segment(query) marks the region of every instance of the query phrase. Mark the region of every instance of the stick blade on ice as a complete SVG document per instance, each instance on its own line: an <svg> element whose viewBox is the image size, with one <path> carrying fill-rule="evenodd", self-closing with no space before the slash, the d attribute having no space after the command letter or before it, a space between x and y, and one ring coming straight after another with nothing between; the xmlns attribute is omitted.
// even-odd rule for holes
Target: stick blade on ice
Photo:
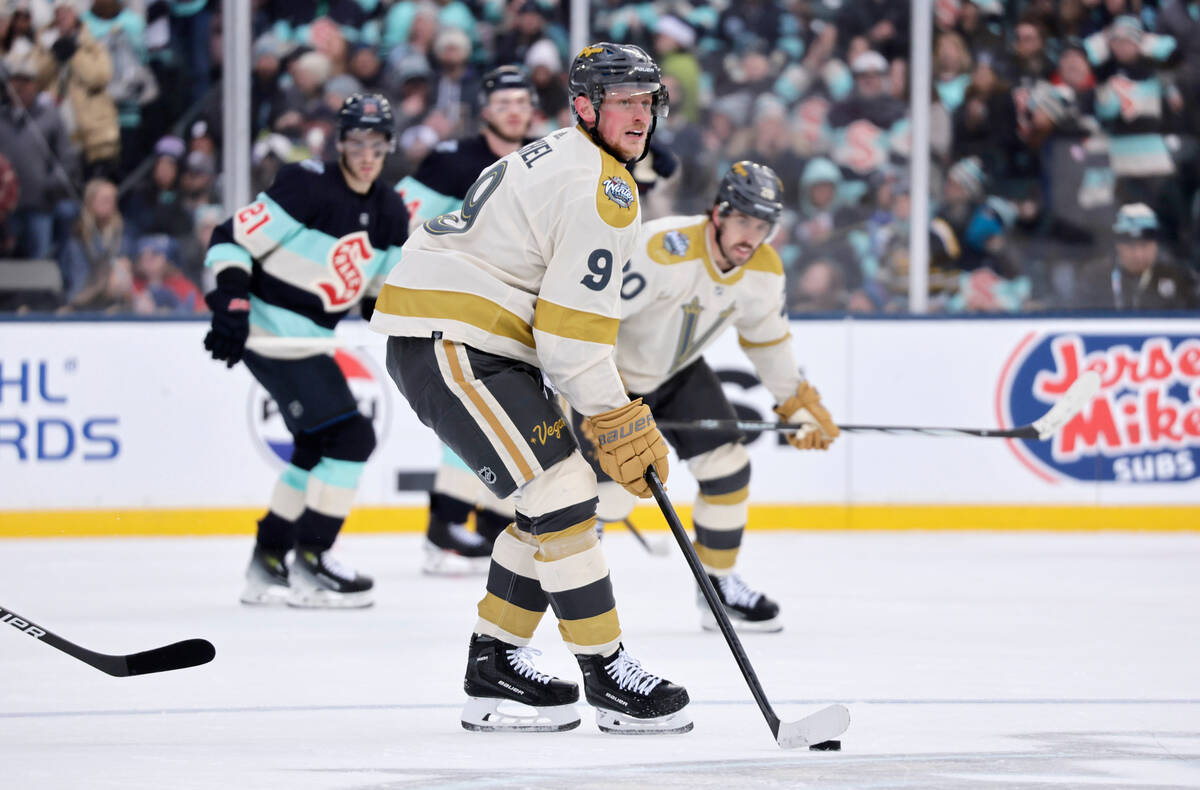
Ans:
<svg viewBox="0 0 1200 790"><path fill-rule="evenodd" d="M138 675L169 671L201 665L210 662L215 656L215 647L205 639L189 639L158 648L130 655L126 659L129 675Z"/></svg>
<svg viewBox="0 0 1200 790"><path fill-rule="evenodd" d="M795 722L780 722L776 738L778 745L783 748L798 748L833 740L846 731L850 723L850 713L844 705L836 704L826 707Z"/></svg>
<svg viewBox="0 0 1200 790"><path fill-rule="evenodd" d="M1049 439L1086 406L1098 392L1101 385L1101 378L1095 371L1087 370L1079 376L1059 401L1042 417L1033 424L1033 428L1037 431L1039 439Z"/></svg>

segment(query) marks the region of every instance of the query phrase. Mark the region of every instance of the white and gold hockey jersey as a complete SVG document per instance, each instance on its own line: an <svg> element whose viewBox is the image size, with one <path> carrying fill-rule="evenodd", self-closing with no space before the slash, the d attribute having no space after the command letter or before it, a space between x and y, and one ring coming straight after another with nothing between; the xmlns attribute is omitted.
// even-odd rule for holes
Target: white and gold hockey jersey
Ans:
<svg viewBox="0 0 1200 790"><path fill-rule="evenodd" d="M730 326L736 327L740 342L765 386L779 404L794 394L801 380L792 349L788 319L784 314L785 284L782 263L773 248L764 243L744 265L722 273L713 260L708 241L708 216L670 216L644 223L638 248L624 272L622 317L617 344L617 366L630 392L648 394L695 360Z"/></svg>
<svg viewBox="0 0 1200 790"><path fill-rule="evenodd" d="M434 217L414 232L402 249L402 261L389 273L371 320L372 329L389 335L427 337L438 331L442 337L537 366L575 409L588 416L629 403L613 360L620 315L621 266L634 254L641 222L636 187L626 168L577 127L560 129L497 161L480 175L457 212Z"/></svg>

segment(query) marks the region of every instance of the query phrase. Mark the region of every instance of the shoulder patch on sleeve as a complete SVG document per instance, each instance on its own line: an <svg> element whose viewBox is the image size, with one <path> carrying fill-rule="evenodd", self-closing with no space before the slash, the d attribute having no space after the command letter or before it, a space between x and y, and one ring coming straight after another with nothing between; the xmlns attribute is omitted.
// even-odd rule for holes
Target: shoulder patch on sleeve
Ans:
<svg viewBox="0 0 1200 790"><path fill-rule="evenodd" d="M323 161L316 159L306 159L299 162L300 166L307 170L316 174L323 174L325 171L325 165Z"/></svg>
<svg viewBox="0 0 1200 790"><path fill-rule="evenodd" d="M646 255L657 263L667 265L695 259L703 256L705 247L704 233L704 223L695 225L673 228L654 234L646 245Z"/></svg>
<svg viewBox="0 0 1200 790"><path fill-rule="evenodd" d="M597 211L606 224L616 228L627 228L639 215L638 199L635 184L628 170L614 158L605 152L601 152L602 166L597 186L596 199Z"/></svg>

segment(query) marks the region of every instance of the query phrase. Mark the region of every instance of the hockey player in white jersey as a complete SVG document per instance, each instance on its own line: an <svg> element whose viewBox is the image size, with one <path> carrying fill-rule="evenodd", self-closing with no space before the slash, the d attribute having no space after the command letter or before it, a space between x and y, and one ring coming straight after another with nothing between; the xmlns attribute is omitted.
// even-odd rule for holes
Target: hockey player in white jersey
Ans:
<svg viewBox="0 0 1200 790"><path fill-rule="evenodd" d="M776 411L782 421L808 423L812 428L786 437L799 449L827 449L839 431L815 389L799 375L784 307L784 275L779 257L767 243L782 212L782 186L773 169L744 160L734 164L723 177L709 215L667 217L644 224L637 249L624 271L622 316L617 345L617 366L632 397L641 397L662 420L733 419L737 416L702 353L726 328L736 327L740 344L778 405ZM748 514L749 457L738 432L664 431L667 440L687 464L700 486L693 508L694 545L736 629L780 631L779 604L745 584L734 568ZM628 519L635 500L608 479L592 460L601 481L598 515L602 523ZM698 598L704 628L716 630L716 622L703 598Z"/></svg>
<svg viewBox="0 0 1200 790"><path fill-rule="evenodd" d="M601 439L597 461L610 477L640 497L651 495L642 475L651 464L665 481L667 448L646 405L627 396L613 357L620 312L621 267L635 252L641 222L637 193L626 165L640 158L669 101L656 64L639 47L602 43L583 48L572 64L568 82L578 126L561 129L500 159L480 175L457 212L432 218L413 233L385 284L370 326L388 335L388 371L415 411L499 498L515 494L516 520L495 540L487 583L469 647L462 725L472 730L563 730L579 725L577 685L536 671L528 644L547 607L552 607L563 639L580 664L587 701L596 708L600 729L615 733L680 732L691 729L687 690L644 669L624 648L608 568L596 534L597 483L544 376ZM512 715L497 710L507 700L536 707L536 715Z"/></svg>

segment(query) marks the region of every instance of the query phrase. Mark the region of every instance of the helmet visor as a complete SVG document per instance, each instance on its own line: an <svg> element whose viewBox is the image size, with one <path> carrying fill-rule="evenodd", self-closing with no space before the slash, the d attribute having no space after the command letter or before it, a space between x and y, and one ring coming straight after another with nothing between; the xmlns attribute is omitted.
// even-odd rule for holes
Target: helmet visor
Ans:
<svg viewBox="0 0 1200 790"><path fill-rule="evenodd" d="M668 91L659 81L644 81L642 82L624 82L605 85L603 101L609 103L615 103L633 99L639 96L650 95L652 99L651 111L653 115L662 118L667 117L669 110Z"/></svg>

